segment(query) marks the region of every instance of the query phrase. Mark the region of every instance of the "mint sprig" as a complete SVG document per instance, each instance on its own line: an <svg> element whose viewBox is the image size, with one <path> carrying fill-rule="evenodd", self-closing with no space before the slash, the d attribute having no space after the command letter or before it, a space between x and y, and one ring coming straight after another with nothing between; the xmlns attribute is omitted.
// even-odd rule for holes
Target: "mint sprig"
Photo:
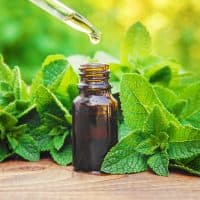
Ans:
<svg viewBox="0 0 200 200"><path fill-rule="evenodd" d="M176 168L195 175L200 175L200 81L199 77L191 72L183 70L183 66L171 59L161 57L153 54L150 35L145 27L139 21L130 27L122 43L121 54L120 60L104 52L97 52L93 59L83 55L73 55L67 58L62 55L52 55L47 57L43 63L39 72L33 80L31 85L27 85L22 79L19 66L12 69L4 63L2 55L0 58L0 162L6 159L13 155L17 155L26 160L33 161L39 160L41 152L48 152L54 161L61 165L69 165L72 161L71 135L72 133L72 104L73 100L78 94L77 83L79 82L78 73L78 67L82 64L92 61L102 62L110 64L110 82L112 86L112 92L119 101L121 110L119 113L119 142L107 153L100 169L104 172L112 174L117 174L134 173L151 170L158 175L165 176L169 176L169 168Z"/></svg>
<svg viewBox="0 0 200 200"><path fill-rule="evenodd" d="M199 107L200 100L199 95L199 80L190 73L182 71L182 66L174 61L156 56L151 54L151 51L149 35L145 28L139 23L137 23L128 30L122 49L122 61L130 68L129 73L124 73L120 82L120 101L124 120L121 127L126 127L129 131L120 141L117 145L110 150L106 156L102 165L102 171L109 173L120 174L127 173L125 165L129 166L128 173L135 173L138 166L131 162L138 153L145 164L158 175L168 176L169 172L169 167L178 168L196 175L200 175L200 169L198 164L198 159L193 159L200 155L200 150ZM135 133L141 133L142 139L136 143ZM130 159L125 159L125 155L130 155ZM189 160L189 163L185 163L183 160ZM128 148L130 146L133 148Z"/></svg>

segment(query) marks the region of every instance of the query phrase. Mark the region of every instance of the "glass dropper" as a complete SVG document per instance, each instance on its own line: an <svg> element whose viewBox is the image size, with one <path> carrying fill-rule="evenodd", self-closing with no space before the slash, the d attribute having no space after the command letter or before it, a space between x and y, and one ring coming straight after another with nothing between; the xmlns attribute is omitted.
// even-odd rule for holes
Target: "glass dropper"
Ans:
<svg viewBox="0 0 200 200"><path fill-rule="evenodd" d="M50 14L54 16L66 24L75 29L81 32L86 33L89 37L92 43L95 44L99 43L101 39L101 35L100 31L93 26L88 20L78 13L72 9L68 7L62 3L58 0L28 0L30 1L36 5Z"/></svg>

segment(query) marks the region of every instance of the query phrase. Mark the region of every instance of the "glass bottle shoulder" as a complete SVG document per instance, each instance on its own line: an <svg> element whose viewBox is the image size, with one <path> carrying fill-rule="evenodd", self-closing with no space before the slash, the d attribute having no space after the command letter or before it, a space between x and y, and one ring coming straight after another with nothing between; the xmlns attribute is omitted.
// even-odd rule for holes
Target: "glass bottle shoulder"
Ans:
<svg viewBox="0 0 200 200"><path fill-rule="evenodd" d="M78 106L79 105L84 106L82 105L89 106L105 106L105 105L109 106L109 105L117 108L117 106L118 104L116 99L110 94L108 95L92 95L86 96L80 95L75 98L73 102L74 104L74 105Z"/></svg>

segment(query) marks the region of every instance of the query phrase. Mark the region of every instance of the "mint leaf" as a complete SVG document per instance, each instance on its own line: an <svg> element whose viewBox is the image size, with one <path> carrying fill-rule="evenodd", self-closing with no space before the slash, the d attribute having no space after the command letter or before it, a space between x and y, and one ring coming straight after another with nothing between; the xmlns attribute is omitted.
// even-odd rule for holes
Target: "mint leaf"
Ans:
<svg viewBox="0 0 200 200"><path fill-rule="evenodd" d="M196 170L200 172L200 156L198 156L195 158L187 164L188 167L194 169L192 170Z"/></svg>
<svg viewBox="0 0 200 200"><path fill-rule="evenodd" d="M72 105L74 99L78 94L78 87L77 87L79 80L78 82L78 77L71 66L69 66L66 70L60 82L57 86L57 87L53 89L53 90L58 98L63 104L67 109L71 111Z"/></svg>
<svg viewBox="0 0 200 200"><path fill-rule="evenodd" d="M59 83L68 65L68 63L66 59L63 55L49 55L45 60L42 66L42 69L40 70L35 78L32 83L31 89L31 93L34 94L40 84L48 88L55 87L55 85Z"/></svg>
<svg viewBox="0 0 200 200"><path fill-rule="evenodd" d="M51 55L53 56L48 56L45 60L42 67L43 77L43 82L44 86L48 87L52 85L59 77L59 76L63 74L67 66L67 61L64 56L60 55Z"/></svg>
<svg viewBox="0 0 200 200"><path fill-rule="evenodd" d="M200 140L195 140L193 141L177 142L171 142L169 143L169 147L168 151L170 159L176 159L178 160L187 158L198 155L200 154Z"/></svg>
<svg viewBox="0 0 200 200"><path fill-rule="evenodd" d="M164 84L164 85L168 85L171 79L172 75L171 68L168 66L164 66L164 67L155 72L149 79L150 83L159 83L157 82Z"/></svg>
<svg viewBox="0 0 200 200"><path fill-rule="evenodd" d="M12 154L9 150L7 146L4 142L1 142L0 145L0 162L1 162L7 158Z"/></svg>
<svg viewBox="0 0 200 200"><path fill-rule="evenodd" d="M136 151L142 154L147 155L151 155L155 153L155 151L159 146L160 145L157 140L156 137L152 136L148 136L150 137L146 139L139 144L138 145L136 148Z"/></svg>
<svg viewBox="0 0 200 200"><path fill-rule="evenodd" d="M183 142L187 141L200 140L200 131L199 129L191 128L193 127L181 126L177 126L173 124L170 124L170 128L168 130L169 138L169 142Z"/></svg>
<svg viewBox="0 0 200 200"><path fill-rule="evenodd" d="M145 137L143 133L138 131L131 134L130 134L122 139L119 143L110 150L104 159L103 163L100 170L107 173L116 174L135 173L147 170L146 157L135 150L136 147L144 138Z"/></svg>
<svg viewBox="0 0 200 200"><path fill-rule="evenodd" d="M120 141L123 137L124 137L133 132L132 131L124 122L122 122L119 127L118 133L118 137Z"/></svg>
<svg viewBox="0 0 200 200"><path fill-rule="evenodd" d="M192 84L199 82L199 77L194 71L193 73L188 71L183 70L181 71L174 76L173 76L171 81L170 84L170 88L174 90L177 94L179 94L187 87Z"/></svg>
<svg viewBox="0 0 200 200"><path fill-rule="evenodd" d="M181 99L177 101L174 105L172 109L172 113L178 118L180 119L181 117L181 115L185 109L187 105L188 101Z"/></svg>
<svg viewBox="0 0 200 200"><path fill-rule="evenodd" d="M17 100L11 103L7 106L6 106L4 110L9 113L17 117L18 118L21 114L22 116L23 111L24 113L25 111L29 106L30 102L22 100Z"/></svg>
<svg viewBox="0 0 200 200"><path fill-rule="evenodd" d="M8 66L4 63L3 57L0 53L0 80L2 81L6 81L11 82L12 80L13 75L12 72Z"/></svg>
<svg viewBox="0 0 200 200"><path fill-rule="evenodd" d="M130 72L130 67L119 64L112 64L114 63L110 64L110 80L109 78L112 88L112 93L115 94L120 92L120 82L123 74L126 73Z"/></svg>
<svg viewBox="0 0 200 200"><path fill-rule="evenodd" d="M147 162L149 166L157 175L164 176L168 176L169 174L168 168L169 162L169 157L167 153L165 152L159 152L155 154L150 157Z"/></svg>
<svg viewBox="0 0 200 200"><path fill-rule="evenodd" d="M136 148L137 151L141 153L146 155L150 155L154 154L156 150L166 150L168 147L168 135L166 132L168 128L168 122L165 116L161 110L159 106L155 105L152 111L149 115L144 125L144 131L147 135L148 138L140 143Z"/></svg>
<svg viewBox="0 0 200 200"><path fill-rule="evenodd" d="M156 105L160 106L160 107L162 111L165 115L167 120L172 121L179 124L178 120L171 114L170 114L162 104L155 93L153 89L146 79L144 79L141 75L135 74L124 74L122 78L121 85L121 89L120 98L125 122L130 128L135 129L140 129L146 121L153 107Z"/></svg>
<svg viewBox="0 0 200 200"><path fill-rule="evenodd" d="M168 122L164 114L159 106L155 105L152 111L149 115L146 122L145 122L144 126L144 130L145 132L149 132L155 135L159 134L159 133L167 130L168 126Z"/></svg>
<svg viewBox="0 0 200 200"><path fill-rule="evenodd" d="M50 128L44 125L40 125L39 127L33 129L29 129L29 133L27 134L31 135L37 144L39 151L48 151L52 149L53 147L53 137L49 134L50 130Z"/></svg>
<svg viewBox="0 0 200 200"><path fill-rule="evenodd" d="M182 124L186 125L190 125L196 128L200 129L200 111L197 111L197 112L185 119L181 121L182 123Z"/></svg>
<svg viewBox="0 0 200 200"><path fill-rule="evenodd" d="M170 164L170 167L174 169L177 169L182 170L191 174L195 175L200 176L200 169L193 169L193 168L186 165L182 163L174 163Z"/></svg>
<svg viewBox="0 0 200 200"><path fill-rule="evenodd" d="M7 132L11 131L13 128L14 127L15 127L18 121L17 118L10 114L10 113L3 111L0 110L0 139L3 140L7 137L6 136Z"/></svg>
<svg viewBox="0 0 200 200"><path fill-rule="evenodd" d="M65 118L70 125L72 122L71 116L70 114L57 98L51 91L43 86L40 86L37 90L35 95L35 99L38 112L42 115L43 113L47 112L53 115L57 116L61 118Z"/></svg>
<svg viewBox="0 0 200 200"><path fill-rule="evenodd" d="M39 127L41 123L41 119L39 115L39 114L36 109L36 105L34 104L29 107L23 112L17 117L19 117L18 122L19 120L19 124L27 124L28 128L32 130L37 127Z"/></svg>
<svg viewBox="0 0 200 200"><path fill-rule="evenodd" d="M178 100L178 96L171 90L162 86L155 85L153 88L160 100L169 111L172 111L175 104Z"/></svg>
<svg viewBox="0 0 200 200"><path fill-rule="evenodd" d="M7 112L3 111L0 110L0 124L2 125L7 129L8 129L16 125L17 121L18 121L17 118L14 117L14 116Z"/></svg>
<svg viewBox="0 0 200 200"><path fill-rule="evenodd" d="M11 84L6 81L0 81L0 91L3 93L10 91L12 91L12 89Z"/></svg>
<svg viewBox="0 0 200 200"><path fill-rule="evenodd" d="M9 91L4 93L0 92L0 108L4 108L5 107L15 100L14 93Z"/></svg>
<svg viewBox="0 0 200 200"><path fill-rule="evenodd" d="M168 129L169 137L169 147L168 152L171 160L172 159L183 159L191 157L199 154L200 152L200 130L189 127L177 126L171 124L169 131Z"/></svg>
<svg viewBox="0 0 200 200"><path fill-rule="evenodd" d="M14 78L13 83L13 90L15 97L16 100L27 100L29 95L28 92L26 84L24 83L21 77L21 75L19 67L15 67L13 70L13 78L14 76L13 80Z"/></svg>
<svg viewBox="0 0 200 200"><path fill-rule="evenodd" d="M54 136L53 141L54 148L57 150L60 150L61 148L64 144L66 138L69 134L69 133L67 130L64 134L60 135L58 135Z"/></svg>
<svg viewBox="0 0 200 200"><path fill-rule="evenodd" d="M121 63L130 65L128 64L131 62L137 62L137 60L138 58L148 56L151 52L151 39L149 34L145 27L139 22L137 22L131 26L127 32L124 40L122 44L121 55Z"/></svg>
<svg viewBox="0 0 200 200"><path fill-rule="evenodd" d="M54 161L59 164L65 166L71 163L72 161L72 149L71 145L66 145L63 147L58 152L54 147L50 152L50 153Z"/></svg>
<svg viewBox="0 0 200 200"><path fill-rule="evenodd" d="M38 161L40 157L40 153L38 149L37 143L35 141L31 136L27 135L22 135L22 136L16 139L16 138L9 137L9 143L16 154L17 154L27 160L32 161Z"/></svg>
<svg viewBox="0 0 200 200"><path fill-rule="evenodd" d="M198 82L193 84L192 84L184 88L180 95L182 99L183 99L187 100L187 104L185 109L181 116L181 120L182 118L183 120L191 116L198 111L200 111L200 82Z"/></svg>

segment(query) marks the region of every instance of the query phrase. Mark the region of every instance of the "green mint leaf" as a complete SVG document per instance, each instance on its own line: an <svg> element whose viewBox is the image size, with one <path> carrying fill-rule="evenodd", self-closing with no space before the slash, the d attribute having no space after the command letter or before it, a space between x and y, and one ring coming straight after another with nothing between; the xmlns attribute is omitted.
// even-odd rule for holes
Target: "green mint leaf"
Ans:
<svg viewBox="0 0 200 200"><path fill-rule="evenodd" d="M124 122L122 122L119 127L119 129L118 133L119 131L118 136L119 140L120 140L124 137L133 132L132 131Z"/></svg>
<svg viewBox="0 0 200 200"><path fill-rule="evenodd" d="M124 65L125 64L129 65L130 62L136 62L136 61L138 58L148 56L151 52L151 39L149 34L145 27L139 22L137 22L131 26L127 32L124 40L122 44L121 55L121 61Z"/></svg>
<svg viewBox="0 0 200 200"><path fill-rule="evenodd" d="M171 90L162 86L154 85L154 90L159 98L160 100L169 111L173 111L172 110L175 104L178 100L178 96Z"/></svg>
<svg viewBox="0 0 200 200"><path fill-rule="evenodd" d="M4 129L9 129L17 124L18 121L17 118L10 114L10 113L3 111L0 110L0 124L4 127L6 128Z"/></svg>
<svg viewBox="0 0 200 200"><path fill-rule="evenodd" d="M144 126L144 130L145 132L149 132L155 135L159 134L159 133L167 130L168 126L168 122L164 114L161 109L158 105L155 105L152 111L149 115L146 122L145 122Z"/></svg>
<svg viewBox="0 0 200 200"><path fill-rule="evenodd" d="M40 157L40 153L36 142L35 141L31 136L27 135L22 135L22 136L16 139L16 138L9 137L9 143L16 154L17 154L23 158L30 161L38 161Z"/></svg>
<svg viewBox="0 0 200 200"><path fill-rule="evenodd" d="M183 159L191 157L199 154L200 152L200 130L192 128L193 127L176 126L172 124L171 125L168 131L169 135L169 147L168 152L171 160L172 159Z"/></svg>
<svg viewBox="0 0 200 200"><path fill-rule="evenodd" d="M34 104L32 105L25 110L25 111L20 114L18 120L20 125L21 124L27 124L27 125L29 129L33 129L39 127L41 123L41 120L39 114L36 109L36 105Z"/></svg>
<svg viewBox="0 0 200 200"><path fill-rule="evenodd" d="M44 125L40 125L39 127L32 129L30 129L28 134L31 135L36 142L39 150L42 151L48 151L52 149L53 147L53 137L49 134L50 130L50 128Z"/></svg>
<svg viewBox="0 0 200 200"><path fill-rule="evenodd" d="M68 63L66 59L63 55L49 55L45 60L42 66L42 69L40 70L35 78L32 83L31 89L31 93L34 94L40 84L48 88L55 87L56 84L58 84L64 73L68 65Z"/></svg>
<svg viewBox="0 0 200 200"><path fill-rule="evenodd" d="M7 135L8 143L11 149L14 150L16 149L18 145L18 141L13 137L9 135Z"/></svg>
<svg viewBox="0 0 200 200"><path fill-rule="evenodd" d="M17 100L21 100L19 99L26 100L30 97L29 96L26 84L24 82L21 77L21 75L19 67L15 67L13 70L13 76L14 76L13 80L14 78L13 83L13 89L16 101Z"/></svg>
<svg viewBox="0 0 200 200"><path fill-rule="evenodd" d="M6 131L8 132L8 133L14 137L18 137L21 136L26 133L26 132L28 128L29 127L25 124L20 125L16 126L13 127Z"/></svg>
<svg viewBox="0 0 200 200"><path fill-rule="evenodd" d="M15 100L15 97L13 92L7 91L9 92L1 93L0 91L0 108L2 108L2 109L11 103Z"/></svg>
<svg viewBox="0 0 200 200"><path fill-rule="evenodd" d="M66 125L66 120L63 118L61 118L55 115L51 114L47 112L47 113L44 114L42 120L43 123L47 125L47 126L53 128L51 129L57 130L57 131L54 131L56 132L51 135L58 135L57 132L58 131L60 134L60 130L62 133L65 132L67 124ZM68 127L70 127L69 124Z"/></svg>
<svg viewBox="0 0 200 200"><path fill-rule="evenodd" d="M180 160L181 159L189 158L193 156L199 155L200 153L200 140L196 140L192 141L178 142L171 142L169 143L169 147L168 151L170 159Z"/></svg>
<svg viewBox="0 0 200 200"><path fill-rule="evenodd" d="M200 176L200 169L196 170L192 168L187 166L187 165L180 163L173 163L169 165L171 166L170 167L174 169L177 169L182 170L191 174L198 176Z"/></svg>
<svg viewBox="0 0 200 200"><path fill-rule="evenodd" d="M192 170L196 170L200 172L200 156L198 156L195 158L187 164L188 167L194 169Z"/></svg>
<svg viewBox="0 0 200 200"><path fill-rule="evenodd" d="M142 154L149 155L150 155L154 154L156 149L158 148L160 144L157 142L156 137L152 136L149 137L151 138L146 139L139 144L136 148L136 151Z"/></svg>
<svg viewBox="0 0 200 200"><path fill-rule="evenodd" d="M171 79L172 75L171 68L168 66L164 66L164 67L160 69L153 74L151 76L149 79L150 83L162 83L164 85L168 85Z"/></svg>
<svg viewBox="0 0 200 200"><path fill-rule="evenodd" d="M178 120L171 114L170 114L160 101L154 91L152 87L148 82L148 81L141 76L142 75L134 74L124 74L122 78L121 85L121 91L120 96L121 104L125 121L125 122L130 128L135 129L141 129L146 121L153 107L156 105L160 106L161 109L164 114L169 121L174 121L174 123L178 123L179 124Z"/></svg>
<svg viewBox="0 0 200 200"><path fill-rule="evenodd" d="M135 173L147 170L146 157L135 150L136 146L144 139L144 135L143 133L138 131L130 134L122 139L119 143L110 150L104 159L103 163L100 170L107 173L116 174Z"/></svg>
<svg viewBox="0 0 200 200"><path fill-rule="evenodd" d="M197 111L197 112L190 116L184 120L180 121L182 122L182 124L186 125L190 125L196 128L200 129L200 111Z"/></svg>
<svg viewBox="0 0 200 200"><path fill-rule="evenodd" d="M6 106L4 110L7 112L8 112L17 117L17 118L21 116L19 115L23 115L21 114L24 113L29 106L30 102L28 101L21 100L17 100L11 103L7 106Z"/></svg>
<svg viewBox="0 0 200 200"><path fill-rule="evenodd" d="M69 134L69 133L67 130L64 134L60 135L58 135L54 136L53 140L53 144L55 148L55 149L59 151L64 144L65 140Z"/></svg>
<svg viewBox="0 0 200 200"><path fill-rule="evenodd" d="M2 142L0 144L0 162L1 162L7 158L12 154L9 150L6 144Z"/></svg>
<svg viewBox="0 0 200 200"><path fill-rule="evenodd" d="M169 158L168 154L164 151L163 152L159 152L153 155L149 158L147 162L149 166L157 175L164 176L168 176L169 174L168 168L169 164Z"/></svg>
<svg viewBox="0 0 200 200"><path fill-rule="evenodd" d="M68 63L67 62L66 58L62 55L51 55L53 56L48 56L45 60L42 67L43 77L43 82L44 86L48 87L52 85L58 78L61 74L63 74L66 68Z"/></svg>
<svg viewBox="0 0 200 200"><path fill-rule="evenodd" d="M79 81L78 78L77 74L76 74L71 66L69 66L66 70L59 84L54 91L59 100L64 104L67 109L71 111L72 104L74 99L78 94L78 88L77 86Z"/></svg>
<svg viewBox="0 0 200 200"><path fill-rule="evenodd" d="M40 86L37 90L35 95L35 99L38 112L42 115L47 112L53 115L57 116L61 118L65 118L70 125L72 122L71 116L67 109L66 109L53 93L48 89L43 86Z"/></svg>
<svg viewBox="0 0 200 200"><path fill-rule="evenodd" d="M192 84L184 88L180 95L182 99L183 99L187 100L187 104L185 109L181 115L181 119L183 119L183 120L189 117L198 111L200 111L200 82L198 82L193 84Z"/></svg>
<svg viewBox="0 0 200 200"><path fill-rule="evenodd" d="M12 91L12 89L11 84L6 81L0 81L0 91L3 93L10 91Z"/></svg>
<svg viewBox="0 0 200 200"><path fill-rule="evenodd" d="M3 57L0 53L0 80L2 81L6 81L11 82L13 77L13 75L11 70L4 62Z"/></svg>
<svg viewBox="0 0 200 200"><path fill-rule="evenodd" d="M169 142L183 142L187 141L200 140L200 130L198 129L193 128L188 126L178 126L172 123L171 122L170 127L168 130L169 138Z"/></svg>
<svg viewBox="0 0 200 200"><path fill-rule="evenodd" d="M171 112L178 118L181 118L181 115L185 109L187 105L188 101L181 99L177 101L174 105Z"/></svg>
<svg viewBox="0 0 200 200"><path fill-rule="evenodd" d="M176 74L176 75L172 77L172 79L170 83L170 88L174 90L175 92L179 94L187 87L192 84L194 84L198 82L199 82L199 77L195 72L191 72L185 71L184 72L180 72Z"/></svg>
<svg viewBox="0 0 200 200"><path fill-rule="evenodd" d="M60 165L66 166L67 165L71 163L72 161L72 149L71 145L66 145L63 147L58 151L54 148L50 151L50 153L54 161Z"/></svg>
<svg viewBox="0 0 200 200"><path fill-rule="evenodd" d="M112 93L115 94L120 92L120 82L123 74L126 73L130 72L130 67L125 66L120 64L110 64L110 80L109 78L112 88Z"/></svg>

